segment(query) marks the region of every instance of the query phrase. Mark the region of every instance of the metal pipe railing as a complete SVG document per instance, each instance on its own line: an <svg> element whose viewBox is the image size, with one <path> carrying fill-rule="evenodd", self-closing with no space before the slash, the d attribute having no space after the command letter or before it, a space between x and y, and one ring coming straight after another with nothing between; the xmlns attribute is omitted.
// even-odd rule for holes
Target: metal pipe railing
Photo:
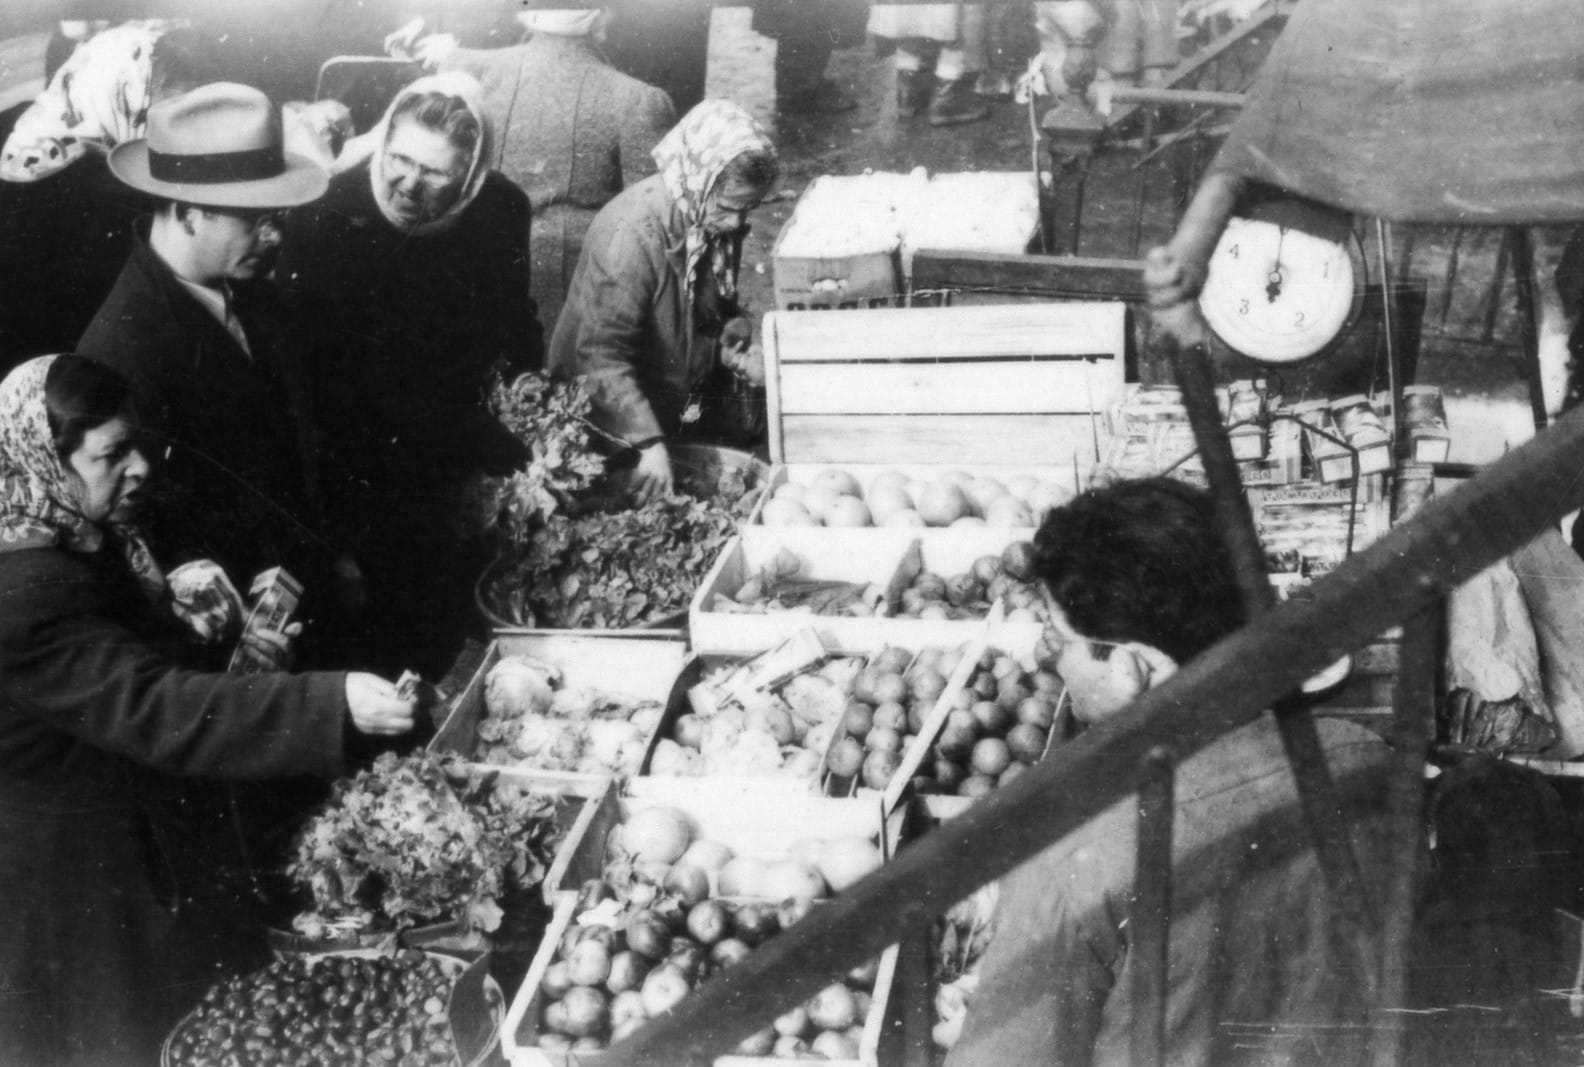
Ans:
<svg viewBox="0 0 1584 1067"><path fill-rule="evenodd" d="M1408 521L1313 584L1308 600L1287 602L1204 653L1116 716L1050 754L1030 771L899 852L895 859L754 952L722 980L704 984L669 1014L655 1019L606 1052L605 1064L704 1064L856 965L920 931L956 901L1005 874L1136 790L1139 763L1157 746L1165 745L1181 760L1258 715L1307 677L1433 604L1449 590L1527 542L1543 527L1584 503L1584 480L1576 474L1584 457L1584 414L1569 415L1447 496L1429 503Z"/></svg>

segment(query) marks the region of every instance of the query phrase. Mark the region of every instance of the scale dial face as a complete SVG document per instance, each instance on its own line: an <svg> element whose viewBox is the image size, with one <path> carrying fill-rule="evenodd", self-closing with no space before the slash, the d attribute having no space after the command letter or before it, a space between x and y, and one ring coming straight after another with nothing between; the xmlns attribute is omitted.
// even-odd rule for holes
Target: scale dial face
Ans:
<svg viewBox="0 0 1584 1067"><path fill-rule="evenodd" d="M1351 317L1357 293L1355 269L1348 246L1273 222L1235 217L1229 221L1210 260L1208 275L1198 300L1207 323L1227 344L1246 356L1266 362L1291 363L1316 354L1338 336Z"/></svg>

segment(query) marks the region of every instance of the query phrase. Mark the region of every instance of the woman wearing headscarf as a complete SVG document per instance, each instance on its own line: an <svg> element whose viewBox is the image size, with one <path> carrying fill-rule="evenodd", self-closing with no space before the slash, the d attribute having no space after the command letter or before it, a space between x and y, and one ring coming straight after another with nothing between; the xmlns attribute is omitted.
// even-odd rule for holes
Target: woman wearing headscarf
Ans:
<svg viewBox="0 0 1584 1067"><path fill-rule="evenodd" d="M168 908L149 844L156 832L140 806L166 775L242 779L304 773L331 777L341 773L349 733L396 734L411 728L413 709L389 683L372 675L322 672L236 675L206 672L204 651L170 610L170 589L136 526L135 507L149 468L134 426L127 382L102 364L68 355L30 359L0 382L0 871L0 1047L7 1062L47 1066L154 1062L159 1034L199 995L214 973L203 943L187 941L184 917Z"/></svg>
<svg viewBox="0 0 1584 1067"><path fill-rule="evenodd" d="M550 346L550 364L558 374L585 374L600 427L640 454L634 484L643 496L672 490L668 440L711 433L711 418L732 395L734 374L763 378L747 353L751 327L740 315L737 281L747 216L768 194L777 176L777 153L767 134L741 107L723 100L706 100L690 111L654 150L660 173L624 191L601 210L590 229Z"/></svg>
<svg viewBox="0 0 1584 1067"><path fill-rule="evenodd" d="M483 88L483 105L497 135L489 162L528 194L534 214L530 242L532 295L546 329L554 327L593 215L623 189L655 173L652 150L676 120L675 110L665 92L615 70L599 50L608 16L602 8L523 11L516 16L531 36L523 43L509 48L452 50L439 62L440 70L458 70L478 78Z"/></svg>
<svg viewBox="0 0 1584 1067"><path fill-rule="evenodd" d="M112 27L84 41L56 71L43 92L0 135L0 294L0 374L27 356L71 348L111 288L130 249L133 221L149 207L144 199L117 181L106 166L106 153L116 145L142 136L147 109L154 98L157 66L170 66L160 43L170 24L145 20Z"/></svg>
<svg viewBox="0 0 1584 1067"><path fill-rule="evenodd" d="M464 543L455 527L465 483L479 472L504 473L526 460L526 451L494 417L485 403L493 374L543 366L542 335L529 294L528 240L531 208L523 192L489 166L493 133L481 107L478 82L454 71L419 79L397 94L372 137L370 158L334 177L325 197L288 215L280 272L290 297L326 328L345 365L326 369L327 384L346 390L347 425L363 428L362 437L340 442L357 478L368 483L372 495L339 523L352 531L367 577L370 600L365 614L383 629L373 637L377 665L393 672L406 668L438 676L451 664L473 611L469 591L483 563L481 546Z"/></svg>

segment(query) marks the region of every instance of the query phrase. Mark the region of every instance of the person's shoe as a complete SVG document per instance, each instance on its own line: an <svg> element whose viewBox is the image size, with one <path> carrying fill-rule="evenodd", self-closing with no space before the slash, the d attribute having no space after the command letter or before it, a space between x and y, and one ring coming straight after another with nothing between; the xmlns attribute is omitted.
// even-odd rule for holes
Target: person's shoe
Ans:
<svg viewBox="0 0 1584 1067"><path fill-rule="evenodd" d="M812 88L788 93L778 98L779 111L813 115L833 115L854 109L857 105L857 100L851 93L829 78L825 78Z"/></svg>
<svg viewBox="0 0 1584 1067"><path fill-rule="evenodd" d="M899 70L896 71L897 83L897 113L900 118L912 118L925 108L930 100L932 75L922 71Z"/></svg>
<svg viewBox="0 0 1584 1067"><path fill-rule="evenodd" d="M928 108L927 117L929 125L939 127L978 121L990 115L990 107L972 91L972 87L966 78L952 81L938 80Z"/></svg>
<svg viewBox="0 0 1584 1067"><path fill-rule="evenodd" d="M975 85L975 92L982 97L998 99L1004 99L1011 96L1013 87L1011 79L1005 74L997 72L982 72L977 77Z"/></svg>

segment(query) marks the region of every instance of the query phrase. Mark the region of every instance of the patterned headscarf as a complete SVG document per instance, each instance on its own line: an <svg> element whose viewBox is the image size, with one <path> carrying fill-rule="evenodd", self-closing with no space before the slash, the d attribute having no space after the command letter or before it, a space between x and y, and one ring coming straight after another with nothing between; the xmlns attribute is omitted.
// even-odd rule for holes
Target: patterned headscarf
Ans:
<svg viewBox="0 0 1584 1067"><path fill-rule="evenodd" d="M16 368L0 384L0 553L40 547L61 547L73 552L96 552L104 545L105 529L80 513L77 492L55 447L48 420L45 398L46 376L56 356L35 357ZM130 524L114 524L112 528L133 572L152 601L157 601L165 592L165 580L140 532Z"/></svg>
<svg viewBox="0 0 1584 1067"><path fill-rule="evenodd" d="M56 73L47 88L18 119L0 154L0 180L23 183L37 181L64 169L91 150L103 151L143 135L150 100L151 62L155 41L176 23L159 20L141 20L110 28L81 43Z"/></svg>
<svg viewBox="0 0 1584 1067"><path fill-rule="evenodd" d="M729 242L711 239L704 227L705 201L729 163L745 153L776 158L776 150L767 132L741 107L724 99L706 99L688 112L651 152L670 196L682 209L686 223L684 274L688 299L691 304L696 267L707 251L711 257L711 268L723 299L735 297L736 279Z"/></svg>

